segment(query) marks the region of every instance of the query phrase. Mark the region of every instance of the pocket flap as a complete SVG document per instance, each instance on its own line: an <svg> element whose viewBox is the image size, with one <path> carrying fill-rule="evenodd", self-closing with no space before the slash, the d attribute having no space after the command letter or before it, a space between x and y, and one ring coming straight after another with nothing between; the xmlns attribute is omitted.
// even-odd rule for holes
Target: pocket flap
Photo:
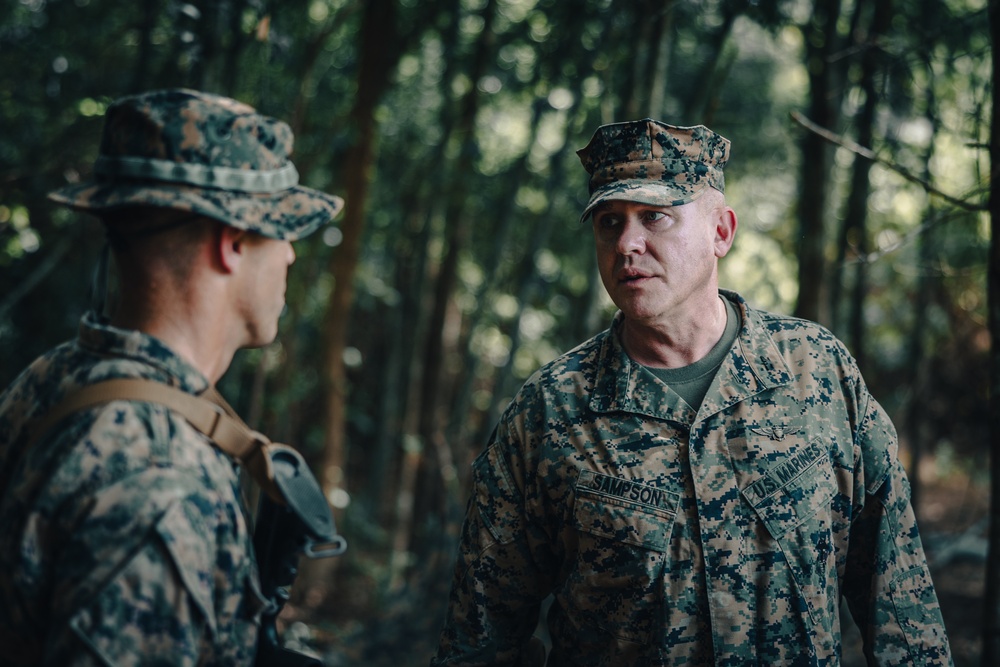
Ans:
<svg viewBox="0 0 1000 667"><path fill-rule="evenodd" d="M824 508L828 508L837 488L829 462L829 455L819 444L814 442L806 448L789 457L752 481L741 493L765 524L773 537L779 538L809 519Z"/></svg>
<svg viewBox="0 0 1000 667"><path fill-rule="evenodd" d="M213 587L214 556L213 547L215 543L214 535L209 531L204 519L189 503L175 502L167 511L157 524L156 530L173 560L183 584L205 617L209 629L214 637L216 630L216 620L212 595Z"/></svg>
<svg viewBox="0 0 1000 667"><path fill-rule="evenodd" d="M577 529L595 535L661 552L666 550L669 533L676 511L679 495L655 486L584 470L580 475L576 486L575 523Z"/></svg>

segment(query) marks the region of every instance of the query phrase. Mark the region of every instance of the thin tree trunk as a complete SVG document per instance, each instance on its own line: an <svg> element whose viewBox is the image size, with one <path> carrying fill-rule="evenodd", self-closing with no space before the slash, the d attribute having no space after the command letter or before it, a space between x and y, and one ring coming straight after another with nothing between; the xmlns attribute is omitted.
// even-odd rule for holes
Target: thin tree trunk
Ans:
<svg viewBox="0 0 1000 667"><path fill-rule="evenodd" d="M414 202L408 209L410 225L400 246L411 249L397 258L396 283L402 297L399 320L404 323L411 340L399 369L399 387L404 393L400 403L402 429L395 440L401 456L398 464L397 483L380 502L381 506L391 506L393 513L389 581L390 589L396 589L405 582L404 574L408 562L417 484L425 446L420 435L423 400L421 389L424 378L425 354L429 337L441 333L432 331L430 325L431 315L425 305L425 287L428 281L429 247L435 232L435 222L440 212L440 193L446 189L447 175L443 167L426 172L422 165L414 165L417 169L406 181L419 184L418 189L406 199ZM444 11L449 28L443 37L445 68L439 80L443 102L440 112L441 136L426 164L444 165L447 148L455 131L457 114L451 102L451 84L463 60L457 53L460 36L459 26L462 12L460 0L452 0Z"/></svg>
<svg viewBox="0 0 1000 667"><path fill-rule="evenodd" d="M927 314L928 296L931 292L930 276L933 247L933 221L939 213L930 205L925 217L925 230L918 239L919 274L915 290L913 321L909 338L907 360L912 377L910 383L910 403L906 412L905 430L910 446L910 467L908 474L911 490L911 504L919 516L922 493L922 482L919 474L925 447L923 432L924 420L921 405L928 382L926 364L923 358L926 346L924 341L927 322Z"/></svg>
<svg viewBox="0 0 1000 667"><path fill-rule="evenodd" d="M472 296L477 303L489 303L489 297L496 289L501 261L508 244L515 217L517 190L527 174L528 157L536 140L544 108L549 105L542 100L534 105L529 132L529 140L524 152L504 177L507 184L507 191L501 196L502 208L497 217L496 229L491 236L493 245L485 263L481 288ZM464 361L457 389L454 393L454 401L448 428L448 439L454 446L463 447L467 444L468 425L473 385L479 369L479 358L472 345L475 332L487 317L491 316L488 308L479 307L469 317L466 336L460 345L464 352ZM448 489L457 493L458 488Z"/></svg>
<svg viewBox="0 0 1000 667"><path fill-rule="evenodd" d="M243 61L243 53L249 38L244 32L242 26L243 16L246 9L247 0L234 0L229 8L228 19L228 31L230 43L226 51L222 73L221 92L232 97L239 89L239 81L240 65Z"/></svg>
<svg viewBox="0 0 1000 667"><path fill-rule="evenodd" d="M799 291L795 312L796 316L814 320L820 319L820 300L825 262L823 257L824 239L824 216L826 209L829 166L827 145L823 138L808 131L802 138L802 159L801 188L798 213L800 228L798 243L798 279ZM836 26L841 4L840 0L817 0L811 22L803 28L806 46L806 64L809 76L809 118L823 128L831 128L834 115L831 103L831 67L828 56L834 52L837 31Z"/></svg>
<svg viewBox="0 0 1000 667"><path fill-rule="evenodd" d="M930 273L935 250L934 228L939 212L934 204L929 204L925 216L924 230L918 239L918 277L915 289L914 313L908 346L908 367L913 375L910 382L911 396L906 415L905 425L910 445L910 469L908 473L911 487L911 503L918 517L921 505L922 487L920 469L925 447L923 432L924 419L921 405L925 388L929 386L927 366L924 362L928 297L932 292ZM930 75L925 97L925 117L932 129L924 162L924 179L930 183L931 177L930 165L934 155L935 141L939 125L935 110L936 102L932 77ZM924 64L927 74L932 75L932 66L928 59Z"/></svg>
<svg viewBox="0 0 1000 667"><path fill-rule="evenodd" d="M864 303L867 292L868 259L868 201L870 190L870 179L871 161L859 155L855 155L845 226L852 220L856 235L855 240L857 257L850 323L850 345L863 375L868 366L865 345ZM885 0L874 4L867 46L862 58L861 86L865 94L865 101L857 121L858 131L858 143L864 146L872 147L874 143L874 128L878 99L876 77L884 60L879 42L891 19L891 0Z"/></svg>
<svg viewBox="0 0 1000 667"><path fill-rule="evenodd" d="M398 232L393 235L387 255L395 258L394 283L399 299L395 305L387 308L383 318L385 334L385 357L380 374L375 430L371 445L370 469L365 490L365 502L374 517L389 519L390 499L385 497L388 489L395 493L404 485L393 483L394 454L399 448L405 429L405 408L412 378L412 352L422 327L420 301L422 291L426 244L424 233L431 224L427 222L420 228L421 213L418 209L420 175L411 167L405 171L399 182L411 185L400 194L400 222Z"/></svg>
<svg viewBox="0 0 1000 667"><path fill-rule="evenodd" d="M710 52L696 79L700 84L691 88L689 97L685 100L684 117L692 122L708 123L710 101L719 87L719 73L727 68L728 63L722 58L727 51L726 46L734 24L737 18L742 12L742 6L738 3L723 3L722 23L706 42Z"/></svg>
<svg viewBox="0 0 1000 667"><path fill-rule="evenodd" d="M989 209L991 220L991 237L988 274L988 318L991 335L989 412L991 472L990 524L984 604L982 666L990 667L1000 664L1000 167L1000 96L994 86L991 122L990 159L991 168ZM992 56L993 73L1000 72L1000 9L996 2L989 5L990 29L993 45Z"/></svg>
<svg viewBox="0 0 1000 667"><path fill-rule="evenodd" d="M139 30L138 54L135 63L135 67L129 91L133 93L137 93L148 88L148 83L153 52L152 35L160 9L158 0L142 0L142 19Z"/></svg>
<svg viewBox="0 0 1000 667"><path fill-rule="evenodd" d="M198 36L195 47L192 51L192 68L191 77L195 88L205 90L219 90L219 83L213 73L213 67L222 38L219 22L219 13L223 2L216 0L204 0L194 5L201 14L196 21L196 32Z"/></svg>
<svg viewBox="0 0 1000 667"><path fill-rule="evenodd" d="M322 53L328 40L333 33L337 22L345 20L342 15L338 15L335 20L331 19L323 29L306 44L301 65L296 72L296 77L299 83L296 101L291 115L290 126L296 136L302 134L305 126L306 114L314 82L314 73L319 57ZM310 161L301 161L300 166L306 173L312 165ZM311 159L321 159L322 154L317 153Z"/></svg>
<svg viewBox="0 0 1000 667"><path fill-rule="evenodd" d="M354 281L367 214L369 188L372 182L377 128L375 110L387 85L394 58L385 47L387 31L395 25L394 15L395 7L393 0L373 0L365 5L362 18L361 53L355 102L350 114L350 126L354 131L354 143L347 153L343 164L350 165L344 172L346 205L340 226L343 236L341 243L331 255L328 270L334 279L334 288L323 321L321 337L324 343L321 368L324 375L324 447L318 470L320 484L327 498L341 485L347 458L346 443L346 428L347 378L342 356L346 347L349 318L354 296ZM302 571L323 598L329 587L328 575L337 559L310 561L313 566Z"/></svg>
<svg viewBox="0 0 1000 667"><path fill-rule="evenodd" d="M623 106L625 117L617 120L624 120L638 118L643 110L648 107L647 99L650 81L650 71L659 46L659 31L664 27L659 19L650 20L650 15L658 10L659 0L643 0L633 5L633 22L627 38L633 42L632 59L625 85L621 88L625 102Z"/></svg>
<svg viewBox="0 0 1000 667"><path fill-rule="evenodd" d="M652 54L652 61L649 99L647 107L649 115L653 118L657 119L661 118L665 109L666 90L669 73L670 56L672 51L673 33L673 0L661 0L660 6L657 17L657 38L655 48Z"/></svg>
<svg viewBox="0 0 1000 667"><path fill-rule="evenodd" d="M515 357L521 344L521 323L528 305L534 301L541 280L537 272L536 259L539 253L547 244L558 218L553 213L555 199L551 196L545 211L539 216L536 231L531 237L531 245L525 256L519 275L523 276L518 292L518 311L512 322L510 333L510 352L506 364L497 371L498 377L490 411L484 420L477 441L483 444L505 406L500 400L511 397L516 389L513 369ZM565 187L565 155L569 149L569 141L567 136L561 148L553 153L549 161L549 176L547 180L546 191L552 193L557 192ZM582 228L579 232L586 233L588 229Z"/></svg>
<svg viewBox="0 0 1000 667"><path fill-rule="evenodd" d="M473 173L478 149L475 139L475 120L479 106L479 92L476 84L485 73L488 60L493 51L492 26L496 11L496 0L489 0L482 11L484 22L468 74L472 84L458 104L459 110L452 126L450 113L446 112L447 127L454 130L444 132L440 156L452 131L462 142L462 150L451 173L455 174L445 206L445 233L446 253L438 269L433 291L433 301L426 329L421 377L415 380L420 389L411 392L403 438L404 456L401 467L391 562L390 585L397 587L403 583L408 556L412 549L414 522L419 499L421 513L448 514L449 494L441 492L454 480L454 463L440 427L440 400L444 344L443 335L450 301L457 278L458 256L465 246L468 232L465 211L469 178ZM425 478L439 480L425 485L428 493L418 496L417 489ZM453 16L458 20L458 7L456 3ZM450 78L441 84L449 86ZM431 225L430 216L424 225Z"/></svg>
<svg viewBox="0 0 1000 667"><path fill-rule="evenodd" d="M864 221L860 219L867 216L867 199L869 192L868 176L872 161L855 153L851 188L843 220L838 234L836 247L837 255L832 271L828 303L828 318L831 328L836 332L840 332L844 321L842 300L849 259L864 263L867 250L862 248L867 239L858 239L859 229L863 229ZM872 129L875 113L874 60L871 52L873 40L858 28L864 7L857 6L852 17L854 46L864 50L862 61L862 88L865 93L865 101L857 122L857 142L863 146L871 148L873 133ZM863 267L856 271L856 278L861 279L864 273ZM849 341L853 349L857 341Z"/></svg>
<svg viewBox="0 0 1000 667"><path fill-rule="evenodd" d="M423 403L421 413L419 433L424 442L433 445L439 435L441 378L444 349L443 331L449 302L453 294L456 282L459 256L465 248L468 236L468 222L465 218L469 177L474 171L478 147L475 137L475 121L479 106L480 96L476 84L485 72L486 64L493 49L492 25L496 10L496 0L489 0L483 11L484 23L469 77L473 84L462 100L456 131L462 143L462 149L453 172L456 176L453 189L449 194L445 217L447 250L439 268L434 294L434 302L429 325L421 396Z"/></svg>

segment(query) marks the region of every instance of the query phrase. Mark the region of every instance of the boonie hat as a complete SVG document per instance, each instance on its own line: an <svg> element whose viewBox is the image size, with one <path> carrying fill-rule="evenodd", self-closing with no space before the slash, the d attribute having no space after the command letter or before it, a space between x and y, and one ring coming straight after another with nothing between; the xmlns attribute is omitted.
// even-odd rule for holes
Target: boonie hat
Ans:
<svg viewBox="0 0 1000 667"><path fill-rule="evenodd" d="M293 134L287 123L258 114L251 106L222 96L184 89L155 91L119 99L107 109L99 154L94 166L94 180L64 187L49 194L50 199L78 210L96 212L131 206L152 206L192 212L275 239L294 240L307 235L336 216L344 205L341 198L298 185L298 173L288 158L292 150Z"/></svg>
<svg viewBox="0 0 1000 667"><path fill-rule="evenodd" d="M581 217L582 222L598 204L610 200L625 200L657 206L678 206L694 201L710 186L724 193L723 169L729 157L730 141L704 126L679 127L647 119L610 124L599 127L588 145L576 152L589 175L590 200Z"/></svg>

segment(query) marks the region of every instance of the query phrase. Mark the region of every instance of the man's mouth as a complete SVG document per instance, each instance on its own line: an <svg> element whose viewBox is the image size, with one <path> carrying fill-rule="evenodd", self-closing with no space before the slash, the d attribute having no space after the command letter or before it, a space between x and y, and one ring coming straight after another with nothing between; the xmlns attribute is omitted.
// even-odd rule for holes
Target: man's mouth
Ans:
<svg viewBox="0 0 1000 667"><path fill-rule="evenodd" d="M645 274L637 271L624 270L619 273L619 282L624 283L634 283L649 277Z"/></svg>

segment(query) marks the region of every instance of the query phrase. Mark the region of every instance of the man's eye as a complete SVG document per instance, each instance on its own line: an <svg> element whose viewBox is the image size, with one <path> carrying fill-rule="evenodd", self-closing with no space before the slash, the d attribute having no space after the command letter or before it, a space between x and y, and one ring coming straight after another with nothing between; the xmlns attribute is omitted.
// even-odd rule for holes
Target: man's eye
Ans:
<svg viewBox="0 0 1000 667"><path fill-rule="evenodd" d="M611 228L619 224L619 220L617 216L605 214L598 217L597 222L598 226L602 228Z"/></svg>
<svg viewBox="0 0 1000 667"><path fill-rule="evenodd" d="M647 222L654 222L663 219L666 215L661 211L649 210L644 212L644 217Z"/></svg>

